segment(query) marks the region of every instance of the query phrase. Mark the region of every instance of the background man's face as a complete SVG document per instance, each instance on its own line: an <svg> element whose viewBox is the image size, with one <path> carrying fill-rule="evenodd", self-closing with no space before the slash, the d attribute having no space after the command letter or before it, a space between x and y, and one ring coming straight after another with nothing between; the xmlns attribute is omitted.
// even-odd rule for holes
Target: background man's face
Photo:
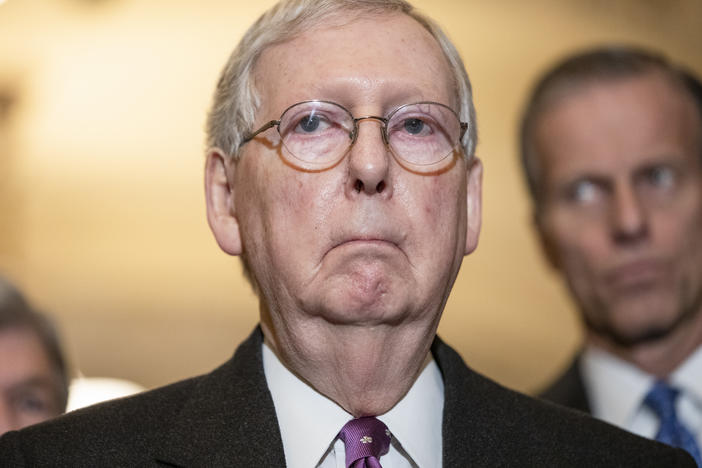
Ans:
<svg viewBox="0 0 702 468"><path fill-rule="evenodd" d="M33 332L22 328L8 328L0 331L0 434L34 424L59 415L62 411L56 401L56 389L59 384L41 342Z"/></svg>
<svg viewBox="0 0 702 468"><path fill-rule="evenodd" d="M702 313L702 202L701 123L695 107L660 75L652 73L638 77L587 86L560 100L539 119L536 136L545 193L538 225L553 261L563 273L589 325L620 342L631 343L668 332L685 314Z"/></svg>
<svg viewBox="0 0 702 468"><path fill-rule="evenodd" d="M355 145L338 165L321 172L302 172L283 162L275 146L280 136L272 129L262 138L247 144L234 170L235 203L246 255L279 330L297 328L299 333L313 321L342 324L387 324L420 319L435 322L466 250L466 164L460 156L449 170L437 175L418 175L401 168L384 145L377 121L362 121ZM304 100L319 99L334 101L348 108L355 116L385 114L403 104L429 100L443 103L457 109L458 105L448 66L435 40L413 19L403 15L359 20L340 26L310 30L292 41L266 49L256 67L256 85L263 102L255 126L277 117L290 105ZM436 311L435 316L426 317L426 311ZM275 311L285 311L285 316L278 316Z"/></svg>

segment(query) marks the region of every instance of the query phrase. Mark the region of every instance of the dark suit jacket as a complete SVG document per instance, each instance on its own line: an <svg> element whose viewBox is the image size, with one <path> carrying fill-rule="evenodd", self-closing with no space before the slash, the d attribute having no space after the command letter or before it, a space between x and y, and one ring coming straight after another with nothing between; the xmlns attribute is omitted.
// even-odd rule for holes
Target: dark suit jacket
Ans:
<svg viewBox="0 0 702 468"><path fill-rule="evenodd" d="M590 414L592 413L590 404L580 369L580 356L578 355L571 363L565 372L561 375L549 386L538 395L540 397L549 401Z"/></svg>
<svg viewBox="0 0 702 468"><path fill-rule="evenodd" d="M123 466L283 467L286 463L273 404L263 373L261 352L262 334L258 328L238 349L232 359L209 374L183 381L139 395L98 405L16 432L11 432L0 438L0 466L80 467ZM510 391L468 369L456 353L437 338L431 349L445 380L444 439L444 467L485 466L582 467L611 466L652 467L694 466L692 459L682 451L640 438L578 413Z"/></svg>

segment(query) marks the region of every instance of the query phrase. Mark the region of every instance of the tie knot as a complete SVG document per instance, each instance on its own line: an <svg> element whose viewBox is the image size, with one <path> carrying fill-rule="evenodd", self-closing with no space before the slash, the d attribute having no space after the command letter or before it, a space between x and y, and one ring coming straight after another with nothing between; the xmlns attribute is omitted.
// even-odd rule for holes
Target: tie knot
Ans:
<svg viewBox="0 0 702 468"><path fill-rule="evenodd" d="M680 390L675 389L665 382L658 380L653 386L646 396L644 402L648 406L656 412L659 417L666 420L666 415L671 415L675 413L675 402Z"/></svg>
<svg viewBox="0 0 702 468"><path fill-rule="evenodd" d="M347 468L359 460L365 459L369 457L374 457L376 462L380 457L388 452L391 438L390 433L386 425L374 417L363 417L353 419L343 426L339 434L339 438L345 443L346 459L346 466Z"/></svg>

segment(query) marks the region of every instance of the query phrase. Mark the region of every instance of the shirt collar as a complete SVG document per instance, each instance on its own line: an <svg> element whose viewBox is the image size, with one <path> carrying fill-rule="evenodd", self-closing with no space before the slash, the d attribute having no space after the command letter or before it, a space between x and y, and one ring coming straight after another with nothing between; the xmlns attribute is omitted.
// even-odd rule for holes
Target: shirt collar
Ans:
<svg viewBox="0 0 702 468"><path fill-rule="evenodd" d="M285 367L268 345L263 343L263 364L265 376L275 407L288 467L315 467L327 452L344 424L353 418L351 414L301 380ZM444 391L442 376L433 358L429 358L428 362L408 392L391 410L376 417L385 423L393 434L393 441L400 444L405 452L420 466L441 466L442 448L442 426Z"/></svg>
<svg viewBox="0 0 702 468"><path fill-rule="evenodd" d="M342 427L352 416L335 403L298 378L283 365L273 351L263 342L263 366L266 379L273 400L280 429L287 467L316 467Z"/></svg>
<svg viewBox="0 0 702 468"><path fill-rule="evenodd" d="M581 366L584 383L589 396L594 416L621 427L628 427L654 381L655 377L610 353L599 348L591 346L586 348L582 356ZM702 351L701 345L670 375L669 382L692 399L698 407L702 408Z"/></svg>
<svg viewBox="0 0 702 468"><path fill-rule="evenodd" d="M653 382L654 378L631 364L599 348L593 347L587 347L582 356L581 366L584 383L590 400L593 416L620 427L627 427L637 412Z"/></svg>
<svg viewBox="0 0 702 468"><path fill-rule="evenodd" d="M394 439L398 441L416 464L421 467L442 466L442 430L444 395L444 386L442 376L437 364L430 355L424 368L408 392L390 411L377 417L391 430Z"/></svg>
<svg viewBox="0 0 702 468"><path fill-rule="evenodd" d="M670 381L674 386L678 388L695 401L697 407L702 408L702 373L702 346L698 346L696 350L671 374Z"/></svg>

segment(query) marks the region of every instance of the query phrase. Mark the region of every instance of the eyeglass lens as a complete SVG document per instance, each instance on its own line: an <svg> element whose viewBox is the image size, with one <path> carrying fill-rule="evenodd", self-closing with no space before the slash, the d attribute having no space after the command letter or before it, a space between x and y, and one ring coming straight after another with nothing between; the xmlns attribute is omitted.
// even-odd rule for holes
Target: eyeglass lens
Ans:
<svg viewBox="0 0 702 468"><path fill-rule="evenodd" d="M279 129L286 155L293 164L297 162L308 168L319 169L333 165L346 153L351 144L355 125L353 116L344 108L334 103L322 101L311 101L296 104L285 111L280 120ZM385 126L388 144L395 155L417 169L430 168L452 154L459 141L461 130L460 122L454 112L449 108L437 103L418 103L402 106L391 113Z"/></svg>

